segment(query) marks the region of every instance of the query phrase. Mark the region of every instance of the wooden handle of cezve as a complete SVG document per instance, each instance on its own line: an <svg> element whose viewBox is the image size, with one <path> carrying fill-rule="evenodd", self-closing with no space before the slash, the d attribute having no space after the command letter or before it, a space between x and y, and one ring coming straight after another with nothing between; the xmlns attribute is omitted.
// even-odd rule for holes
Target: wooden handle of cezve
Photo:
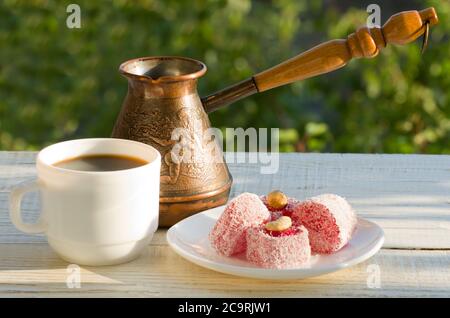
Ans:
<svg viewBox="0 0 450 318"><path fill-rule="evenodd" d="M413 41L424 33L424 26L426 22L431 26L438 24L438 17L433 7L418 11L407 11L391 16L382 28L377 27L369 28L365 26L360 28L345 39L332 40L317 46L299 55L269 69L255 75L250 79L202 99L206 111L210 112L224 105L257 92L262 92L283 85L333 71L346 65L352 58L373 57L388 44L406 44Z"/></svg>
<svg viewBox="0 0 450 318"><path fill-rule="evenodd" d="M374 57L388 44L406 44L415 40L424 32L423 24L429 20L430 26L437 23L438 19L434 7L419 11L408 11L399 13L393 16L385 23L381 29L376 27L372 28L364 27L359 28L356 32L349 35L347 39L334 40L321 44L297 56L254 76L257 87L260 92L268 90L272 88L332 71L344 66L353 58L359 58L363 57L370 58Z"/></svg>

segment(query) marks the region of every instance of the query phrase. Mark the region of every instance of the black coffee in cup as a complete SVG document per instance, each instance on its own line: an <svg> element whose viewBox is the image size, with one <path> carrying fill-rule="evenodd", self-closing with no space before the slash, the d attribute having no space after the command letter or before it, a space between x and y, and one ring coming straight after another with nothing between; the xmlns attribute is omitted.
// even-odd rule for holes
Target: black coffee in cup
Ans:
<svg viewBox="0 0 450 318"><path fill-rule="evenodd" d="M85 155L67 159L58 162L52 165L56 167L72 170L85 171L113 171L129 169L138 167L147 164L148 162L139 158L128 156L123 155L101 154L96 154L94 155Z"/></svg>

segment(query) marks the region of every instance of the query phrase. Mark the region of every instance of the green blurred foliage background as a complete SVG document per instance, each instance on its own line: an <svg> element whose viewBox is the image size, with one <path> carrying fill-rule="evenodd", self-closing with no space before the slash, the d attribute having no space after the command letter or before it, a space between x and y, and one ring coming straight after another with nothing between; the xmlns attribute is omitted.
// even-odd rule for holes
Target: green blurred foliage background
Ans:
<svg viewBox="0 0 450 318"><path fill-rule="evenodd" d="M237 0L147 1L141 0L89 1L1 0L0 6L0 150L34 150L57 141L82 137L109 136L127 89L126 80L117 73L119 63L131 58L155 55L182 55L205 61L209 70L198 85L202 96L246 78L326 40L345 37L366 21L366 6L375 1L303 0ZM375 59L360 59L335 72L252 96L212 114L210 119L215 127L281 127L281 151L299 151L385 153L450 153L450 86L449 31L450 1L435 0L409 1L376 1L381 6L382 24L391 15L399 11L435 6L441 23L432 29L429 48L424 55L420 54L421 40L402 47L389 46ZM82 11L82 29L66 28L66 6L72 2L79 4Z"/></svg>

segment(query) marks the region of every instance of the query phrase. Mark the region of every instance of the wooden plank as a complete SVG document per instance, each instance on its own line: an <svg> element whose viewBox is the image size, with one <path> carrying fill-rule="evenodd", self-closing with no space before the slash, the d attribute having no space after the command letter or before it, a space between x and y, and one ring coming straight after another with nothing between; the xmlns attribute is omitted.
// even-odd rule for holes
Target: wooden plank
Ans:
<svg viewBox="0 0 450 318"><path fill-rule="evenodd" d="M0 151L0 192L9 192L11 187L19 183L30 179L35 178L36 174L35 165L36 152L20 152Z"/></svg>
<svg viewBox="0 0 450 318"><path fill-rule="evenodd" d="M303 198L327 192L337 193L346 197L356 209L359 215L380 224L386 233L385 248L412 248L441 249L450 248L450 156L416 155L369 155L347 154L279 154L279 170L276 174L260 174L261 163L249 163L248 155L240 153L237 160L228 164L234 180L231 196L247 191L263 194L275 188L281 189L291 196ZM9 220L7 207L8 193L13 184L35 177L34 161L36 154L32 152L0 152L0 242L17 243L45 242L44 237L25 235L15 230ZM31 194L24 202L25 219L34 219L39 208L37 196Z"/></svg>
<svg viewBox="0 0 450 318"><path fill-rule="evenodd" d="M416 297L429 297L433 296L450 297L450 251L424 251L382 250L374 257L363 263L348 269L318 277L303 280L285 281L266 281L241 278L214 272L203 268L184 260L165 246L158 245L150 246L140 258L132 262L118 266L96 267L81 267L81 289L69 289L66 284L68 276L67 263L59 259L46 244L2 244L0 248L0 296L37 296L41 297L54 296L64 297L95 296L115 297L119 296L128 297L194 297L311 297L315 296L328 297L336 296L363 297L407 296ZM375 288L373 276L379 268L380 288Z"/></svg>
<svg viewBox="0 0 450 318"><path fill-rule="evenodd" d="M101 267L81 267L81 289L69 289L66 284L68 264L58 258L45 242L45 237L25 235L15 230L9 221L7 207L8 192L13 184L35 177L34 161L35 152L0 152L0 244L0 256L0 296L41 296L84 297L117 296L152 297L169 296L240 297L364 296L368 297L397 296L427 297L434 296L450 297L450 250L412 250L382 249L376 256L364 263L345 270L315 278L298 281L262 281L235 277L210 271L185 261L168 248L164 230L159 230L142 257L133 262L119 266ZM275 188L280 188L292 196L303 198L326 192L334 192L347 197L361 216L371 219L383 226L387 236L384 248L415 248L448 249L450 245L450 156L302 154L281 154L280 159L280 170L274 175L260 175L260 164L230 163L230 170L234 178L233 195L246 191L264 194ZM40 203L35 193L26 199L23 206L26 221L36 218ZM367 282L374 268L380 268L381 288L369 288Z"/></svg>

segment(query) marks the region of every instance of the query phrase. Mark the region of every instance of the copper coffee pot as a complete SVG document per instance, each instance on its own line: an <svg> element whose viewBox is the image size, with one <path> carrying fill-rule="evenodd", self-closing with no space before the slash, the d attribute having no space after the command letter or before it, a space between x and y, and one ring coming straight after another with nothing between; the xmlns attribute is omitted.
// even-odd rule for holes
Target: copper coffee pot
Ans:
<svg viewBox="0 0 450 318"><path fill-rule="evenodd" d="M433 7L420 11L404 11L393 16L381 27L362 27L344 39L333 40L319 45L297 56L241 82L216 93L201 99L197 92L197 79L206 73L206 66L201 62L189 58L179 57L147 57L130 60L120 65L119 72L128 79L128 92L112 133L112 137L131 139L152 145L161 152L162 160L160 183L160 226L169 226L188 216L200 211L225 204L228 198L232 179L215 140L205 133L211 126L207 114L223 106L255 93L332 71L344 66L352 58L373 57L388 44L406 44L416 39L425 32L424 47L426 46L429 27L438 23L438 18ZM174 146L185 145L177 149L173 155ZM180 127L183 133L176 133Z"/></svg>

